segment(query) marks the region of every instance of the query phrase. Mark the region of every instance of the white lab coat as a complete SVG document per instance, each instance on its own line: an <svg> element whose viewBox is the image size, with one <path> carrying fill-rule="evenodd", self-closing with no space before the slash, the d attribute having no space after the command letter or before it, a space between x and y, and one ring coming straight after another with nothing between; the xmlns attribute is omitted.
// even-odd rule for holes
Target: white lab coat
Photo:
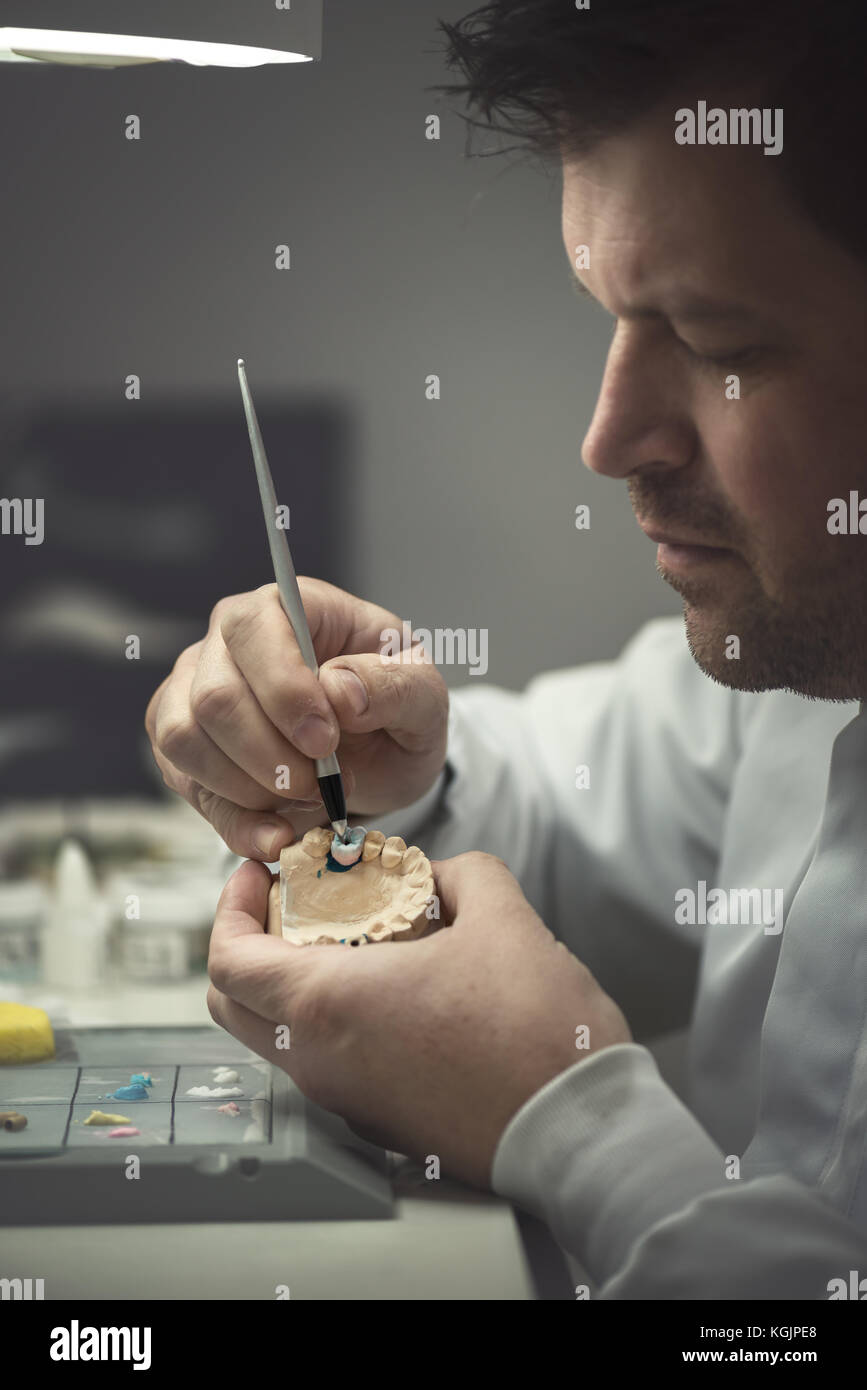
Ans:
<svg viewBox="0 0 867 1390"><path fill-rule="evenodd" d="M654 621L640 631L617 661L542 674L521 695L472 682L452 695L448 756L454 779L387 821L437 859L479 848L504 858L544 921L594 973L643 1040L691 1021L689 1109L667 1085L642 1040L593 1053L550 1081L515 1114L498 1145L492 1177L495 1189L543 1219L588 1272L592 1296L607 1299L828 1298L831 1279L867 1278L867 721L856 704L811 701L783 692L744 694L716 685L693 663L680 619ZM713 889L782 889L785 927L779 935L759 924L677 924L676 893ZM590 788L576 788L576 768L589 767Z"/></svg>

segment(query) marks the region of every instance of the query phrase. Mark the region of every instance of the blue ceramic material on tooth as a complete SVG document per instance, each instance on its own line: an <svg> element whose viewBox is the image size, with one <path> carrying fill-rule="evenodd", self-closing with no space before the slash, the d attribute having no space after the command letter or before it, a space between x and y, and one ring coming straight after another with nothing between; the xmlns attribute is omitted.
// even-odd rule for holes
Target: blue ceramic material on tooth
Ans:
<svg viewBox="0 0 867 1390"><path fill-rule="evenodd" d="M327 868L334 872L343 872L361 862L361 852L367 830L362 826L356 826L347 830L349 845L345 846L336 833L333 837L327 860ZM334 858L333 851L335 846L346 847L353 847L359 850L358 858L351 864L344 865Z"/></svg>
<svg viewBox="0 0 867 1390"><path fill-rule="evenodd" d="M337 862L333 857L329 849L326 864L326 869L332 872L341 873L349 871L356 866L355 864L347 865L343 865ZM320 876L322 871L320 870L317 876Z"/></svg>

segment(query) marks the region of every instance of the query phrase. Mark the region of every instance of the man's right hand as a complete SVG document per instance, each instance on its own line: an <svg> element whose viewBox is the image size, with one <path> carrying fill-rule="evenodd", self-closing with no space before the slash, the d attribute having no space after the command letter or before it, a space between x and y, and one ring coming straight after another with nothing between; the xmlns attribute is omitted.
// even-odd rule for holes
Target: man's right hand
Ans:
<svg viewBox="0 0 867 1390"><path fill-rule="evenodd" d="M449 691L435 666L416 648L411 662L379 656L383 628L402 629L397 616L324 582L301 577L299 585L320 670L318 681L304 662L274 584L217 602L205 637L181 653L170 675L158 688L148 706L145 723L163 779L211 823L235 854L268 862L308 828L328 822L315 775L315 758L338 752L350 814L374 817L413 803L432 786L445 761Z"/></svg>

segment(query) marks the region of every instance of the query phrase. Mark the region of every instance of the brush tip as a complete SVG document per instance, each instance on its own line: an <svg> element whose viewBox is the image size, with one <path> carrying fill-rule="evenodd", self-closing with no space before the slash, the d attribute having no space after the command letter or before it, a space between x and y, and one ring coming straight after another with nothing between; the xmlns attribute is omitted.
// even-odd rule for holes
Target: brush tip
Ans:
<svg viewBox="0 0 867 1390"><path fill-rule="evenodd" d="M245 362L243 358L239 358L237 364L239 368L245 368Z"/></svg>

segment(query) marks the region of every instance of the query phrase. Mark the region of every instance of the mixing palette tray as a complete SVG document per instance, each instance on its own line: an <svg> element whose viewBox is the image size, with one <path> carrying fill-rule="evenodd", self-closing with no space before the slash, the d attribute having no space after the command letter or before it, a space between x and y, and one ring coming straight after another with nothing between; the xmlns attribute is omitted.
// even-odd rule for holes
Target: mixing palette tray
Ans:
<svg viewBox="0 0 867 1390"><path fill-rule="evenodd" d="M216 1028L58 1030L56 1058L39 1064L0 1066L0 1111L13 1111L27 1118L26 1128L0 1131L0 1224L36 1224L162 1221L383 1218L394 1214L386 1154L356 1138L340 1120L308 1103L284 1072L263 1061ZM123 1118L105 1126L84 1123L94 1111ZM133 1076L148 1077L148 1084L131 1084ZM136 1128L139 1134L111 1133Z"/></svg>

